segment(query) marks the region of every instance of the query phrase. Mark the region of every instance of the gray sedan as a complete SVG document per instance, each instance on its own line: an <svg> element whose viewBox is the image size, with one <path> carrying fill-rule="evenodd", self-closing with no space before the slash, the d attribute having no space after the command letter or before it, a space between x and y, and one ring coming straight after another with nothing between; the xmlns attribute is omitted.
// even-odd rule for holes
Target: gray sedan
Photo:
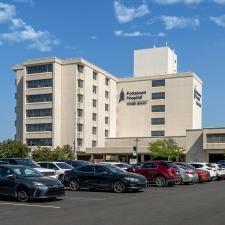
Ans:
<svg viewBox="0 0 225 225"><path fill-rule="evenodd" d="M190 169L190 168L185 167L181 165L177 165L180 171L181 177L181 181L178 183L176 184L180 184L197 183L199 180L198 175L195 170Z"/></svg>

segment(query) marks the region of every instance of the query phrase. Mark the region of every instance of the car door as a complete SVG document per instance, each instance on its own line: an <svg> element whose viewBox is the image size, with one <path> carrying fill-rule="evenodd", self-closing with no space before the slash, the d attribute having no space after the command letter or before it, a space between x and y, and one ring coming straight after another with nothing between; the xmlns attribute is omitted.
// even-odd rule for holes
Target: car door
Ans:
<svg viewBox="0 0 225 225"><path fill-rule="evenodd" d="M142 169L142 171L143 175L147 178L148 182L153 182L155 177L157 174L157 166L153 163L144 163Z"/></svg>
<svg viewBox="0 0 225 225"><path fill-rule="evenodd" d="M86 166L80 167L77 173L77 178L78 176L79 182L81 187L92 188L92 187L94 188L95 187L94 184L95 183L94 180L95 179L94 174L94 165L90 165Z"/></svg>
<svg viewBox="0 0 225 225"><path fill-rule="evenodd" d="M112 175L108 169L103 166L99 165L96 165L95 167L94 180L93 178L94 185L96 188L101 189L105 189L107 190L112 188L112 186L113 180Z"/></svg>
<svg viewBox="0 0 225 225"><path fill-rule="evenodd" d="M4 167L0 167L0 194L3 195L7 195L14 196L14 192L16 184L16 182L14 178L13 177L9 177L10 175L14 176L13 172L9 169Z"/></svg>

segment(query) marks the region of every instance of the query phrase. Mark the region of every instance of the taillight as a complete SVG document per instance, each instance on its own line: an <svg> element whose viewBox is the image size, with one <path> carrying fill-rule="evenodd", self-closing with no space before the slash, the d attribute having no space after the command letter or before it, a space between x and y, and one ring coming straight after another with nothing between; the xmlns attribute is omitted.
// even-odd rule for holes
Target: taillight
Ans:
<svg viewBox="0 0 225 225"><path fill-rule="evenodd" d="M173 168L169 168L168 170L168 174L171 176L174 176L175 174L175 170Z"/></svg>

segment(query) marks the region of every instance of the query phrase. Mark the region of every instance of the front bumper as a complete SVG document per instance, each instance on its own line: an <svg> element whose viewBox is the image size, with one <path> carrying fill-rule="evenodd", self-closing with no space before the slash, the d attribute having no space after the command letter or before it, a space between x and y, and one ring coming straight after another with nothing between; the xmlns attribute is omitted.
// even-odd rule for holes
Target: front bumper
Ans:
<svg viewBox="0 0 225 225"><path fill-rule="evenodd" d="M61 197L65 196L65 192L64 187L49 187L46 189L36 188L33 193L32 197L33 199L38 198L54 198Z"/></svg>
<svg viewBox="0 0 225 225"><path fill-rule="evenodd" d="M129 190L136 190L143 189L147 188L147 183L129 183L126 185L126 189Z"/></svg>

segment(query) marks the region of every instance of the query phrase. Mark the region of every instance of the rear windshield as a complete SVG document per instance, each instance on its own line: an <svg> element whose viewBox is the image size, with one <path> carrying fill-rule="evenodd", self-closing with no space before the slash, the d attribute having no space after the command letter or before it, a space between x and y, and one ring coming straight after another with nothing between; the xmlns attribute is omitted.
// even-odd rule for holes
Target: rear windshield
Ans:
<svg viewBox="0 0 225 225"><path fill-rule="evenodd" d="M61 169L72 169L74 168L70 165L66 163L62 162L56 162L58 163L54 163Z"/></svg>
<svg viewBox="0 0 225 225"><path fill-rule="evenodd" d="M160 166L161 165L167 168L178 168L176 164L172 162L160 162Z"/></svg>

